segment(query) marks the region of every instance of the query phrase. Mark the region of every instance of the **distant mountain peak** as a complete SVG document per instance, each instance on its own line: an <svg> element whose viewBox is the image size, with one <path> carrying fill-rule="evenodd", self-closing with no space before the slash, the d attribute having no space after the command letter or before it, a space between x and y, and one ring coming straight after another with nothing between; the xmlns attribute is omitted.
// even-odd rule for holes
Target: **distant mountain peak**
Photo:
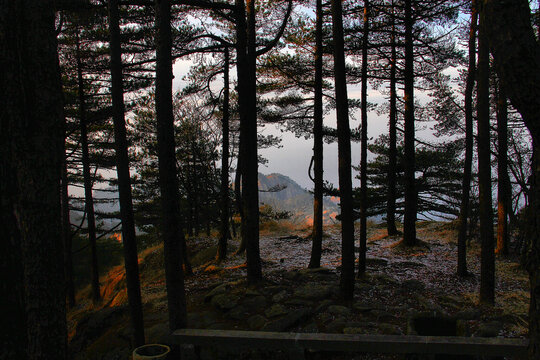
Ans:
<svg viewBox="0 0 540 360"><path fill-rule="evenodd" d="M278 173L265 174L259 173L258 177L259 191L259 199L260 205L266 204L271 206L277 210L293 212L293 221L303 223L312 223L313 219L313 194L302 187L288 176ZM335 217L338 213L339 209L337 205L331 201L325 198L323 202L324 213L323 217L326 224L336 222ZM268 189L279 188L283 186L283 190L268 193Z"/></svg>

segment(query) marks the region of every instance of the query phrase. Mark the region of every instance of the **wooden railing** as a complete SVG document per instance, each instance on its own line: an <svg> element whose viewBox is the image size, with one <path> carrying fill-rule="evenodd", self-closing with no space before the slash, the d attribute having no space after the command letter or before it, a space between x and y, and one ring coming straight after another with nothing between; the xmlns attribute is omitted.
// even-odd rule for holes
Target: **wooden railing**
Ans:
<svg viewBox="0 0 540 360"><path fill-rule="evenodd" d="M281 350L291 353L291 359L304 359L305 351L326 351L389 354L439 354L485 356L504 356L519 359L526 358L528 341L524 339L458 337L422 336L378 335L305 333L290 333L220 330L192 329L182 329L174 331L170 339L172 344L191 344L197 347L208 347L238 349L262 349Z"/></svg>

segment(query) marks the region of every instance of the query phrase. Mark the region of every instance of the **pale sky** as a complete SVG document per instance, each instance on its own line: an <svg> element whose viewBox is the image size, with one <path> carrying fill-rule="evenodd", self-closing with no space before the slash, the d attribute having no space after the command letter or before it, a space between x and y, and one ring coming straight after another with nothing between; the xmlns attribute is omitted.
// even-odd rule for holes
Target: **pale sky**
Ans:
<svg viewBox="0 0 540 360"><path fill-rule="evenodd" d="M259 132L266 135L271 134L282 138L281 148L260 149L258 153L268 160L267 164L259 166L259 172L264 174L275 173L280 173L289 177L305 188L311 189L313 184L308 175L308 169L313 150L313 139L296 138L291 132L281 132L275 125L268 125L263 128L259 127ZM338 150L337 143L328 144L324 143L324 178L338 187L338 175L337 158ZM368 120L368 137L375 139L381 134L387 132L388 126L388 118L379 116L374 112L370 112ZM174 65L174 76L173 87L176 91L188 84L183 78L188 72L191 61L187 60L178 60ZM352 156L351 160L354 167L360 164L360 143L352 142L351 147ZM348 98L360 98L360 85L349 86ZM370 91L368 101L373 102L385 101L377 91ZM325 120L325 125L335 127L335 114L329 114ZM351 129L358 127L360 120L359 112L354 120L350 122ZM359 180L354 177L358 174L353 170L353 186L359 186ZM231 71L233 77L235 72Z"/></svg>

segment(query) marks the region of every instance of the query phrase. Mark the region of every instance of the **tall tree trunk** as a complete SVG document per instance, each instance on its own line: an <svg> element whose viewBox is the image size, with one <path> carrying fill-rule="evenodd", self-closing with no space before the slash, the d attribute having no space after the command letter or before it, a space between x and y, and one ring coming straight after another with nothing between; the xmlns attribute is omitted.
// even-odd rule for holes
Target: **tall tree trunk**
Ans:
<svg viewBox="0 0 540 360"><path fill-rule="evenodd" d="M335 93L337 120L338 151L339 163L338 165L340 196L342 235L342 264L340 282L340 292L342 297L347 300L352 300L354 292L354 277L355 273L354 264L354 225L352 201L351 155L350 133L345 63L344 46L343 17L341 0L331 0L333 30L334 52Z"/></svg>
<svg viewBox="0 0 540 360"><path fill-rule="evenodd" d="M0 86L5 90L0 100L2 111L0 118L0 176L0 195L3 225L9 222L8 226L2 229L1 275L2 301L2 348L0 357L30 359L67 359L66 303L63 264L63 245L59 237L61 233L60 182L61 178L64 134L64 123L62 97L55 31L54 1L16 1L1 0L0 5L0 63L2 67ZM6 254L3 250L13 251Z"/></svg>
<svg viewBox="0 0 540 360"><path fill-rule="evenodd" d="M235 207L236 207L242 224L243 213L242 204L241 182L242 176L241 174L242 168L242 158L240 150L237 156L237 168L235 174L234 184L235 202ZM239 248L235 253L237 255L244 253L246 248L246 243L245 239L241 236ZM240 139L239 143L242 144L242 137L240 133ZM241 144L239 148L242 148Z"/></svg>
<svg viewBox="0 0 540 360"><path fill-rule="evenodd" d="M497 96L497 117L498 151L498 209L497 236L497 242L496 253L508 256L509 250L508 211L510 207L511 189L509 182L508 173L507 157L508 153L508 117L507 98L504 89L499 80Z"/></svg>
<svg viewBox="0 0 540 360"><path fill-rule="evenodd" d="M457 275L463 277L468 274L466 253L467 245L467 223L469 211L470 193L470 188L472 173L473 149L474 144L473 123L473 93L475 80L476 66L476 38L478 15L476 0L473 0L471 4L471 23L469 33L469 40L468 44L469 52L468 70L467 75L465 93L465 155L464 170L462 182L462 193L459 218L458 249L457 268Z"/></svg>
<svg viewBox="0 0 540 360"><path fill-rule="evenodd" d="M397 59L396 50L396 38L394 8L394 1L392 0L392 15L391 46L390 79L390 98L389 121L389 152L388 175L387 214L386 218L387 224L387 232L389 236L397 235L398 233L395 222L396 204L396 185L397 149L397 103L396 80L396 63Z"/></svg>
<svg viewBox="0 0 540 360"><path fill-rule="evenodd" d="M236 0L238 14L237 19L237 61L241 140L240 149L242 160L242 206L243 210L242 225L242 237L246 244L247 273L248 283L256 283L262 279L262 272L259 245L259 218L258 195L258 169L257 146L256 73L255 22L255 11L254 0L247 0L245 4L243 0Z"/></svg>
<svg viewBox="0 0 540 360"><path fill-rule="evenodd" d="M540 134L536 134L535 138L533 138L533 172L531 188L532 192L531 200L528 213L528 226L527 237L530 239L526 249L526 253L524 259L524 264L529 274L530 292L529 323L529 359L536 359L540 358L540 241L538 237L540 233L540 160L538 149Z"/></svg>
<svg viewBox="0 0 540 360"><path fill-rule="evenodd" d="M360 175L361 184L360 197L360 238L358 270L359 277L364 274L366 270L367 234L367 143L368 139L367 135L368 121L367 96L367 78L368 56L369 26L369 0L364 0L363 38L362 45L361 92L361 152Z"/></svg>
<svg viewBox="0 0 540 360"><path fill-rule="evenodd" d="M14 106L13 110L8 108L6 116L0 117L0 153L4 154L0 158L0 222L4 238L0 242L0 290L2 294L2 315L0 319L2 348L0 352L0 357L8 359L25 359L27 346L27 321L24 285L24 268L21 245L22 239L17 224L15 208L17 189L17 180L14 175L16 168L15 158L12 141L13 126L12 121L19 121L24 115L17 111L23 109L15 107L21 106L23 102L17 102L17 94L22 93L20 88L17 92L13 91L6 94L8 96L0 98L1 107L6 111L6 106ZM18 48L9 48L11 55L7 54L8 46L0 37L0 49L5 49L0 60L8 74L17 74L18 63L14 57L18 52ZM0 11L2 31L6 31L8 19L14 17L12 11L3 2ZM19 81L18 77L9 76L0 80L2 86L11 86L18 83L13 81ZM16 32L10 32L13 36L13 41ZM11 16L6 18L6 14Z"/></svg>
<svg viewBox="0 0 540 360"><path fill-rule="evenodd" d="M62 237L64 248L64 269L66 288L66 296L69 309L70 308L74 307L76 303L75 294L75 289L73 277L73 265L72 242L70 215L69 202L68 181L67 160L65 156L65 140L64 142L64 147L62 163L61 184L61 206L62 228Z"/></svg>
<svg viewBox="0 0 540 360"><path fill-rule="evenodd" d="M537 154L537 147L540 142L540 103L538 99L540 95L540 47L535 38L531 21L529 4L527 0L504 1L500 0L484 0L487 24L486 28L498 75L512 104L521 114L532 136L534 153ZM528 208L529 232L526 256L524 264L529 273L531 296L529 312L529 359L540 359L540 205L540 187L538 183L540 176L540 160L539 156L533 156L533 181L531 185L531 202Z"/></svg>
<svg viewBox="0 0 540 360"><path fill-rule="evenodd" d="M223 141L222 139L221 184L221 224L220 237L218 247L217 260L220 261L225 259L227 255L227 242L230 237L229 226L229 116L229 48L224 48L224 90L223 107L222 130Z"/></svg>
<svg viewBox="0 0 540 360"><path fill-rule="evenodd" d="M142 346L145 342L143 316L138 261L138 256L132 198L127 139L126 132L123 82L120 34L118 0L110 0L109 7L110 48L111 54L111 87L116 155L116 160L121 219L122 223L122 237L126 275L126 283L131 320L134 331L134 346Z"/></svg>
<svg viewBox="0 0 540 360"><path fill-rule="evenodd" d="M316 18L315 41L315 68L314 91L314 125L313 129L314 139L314 153L313 157L314 165L314 216L312 236L312 247L309 268L316 268L320 267L322 248L323 226L323 88L323 69L322 26L323 21L322 0L316 0Z"/></svg>
<svg viewBox="0 0 540 360"><path fill-rule="evenodd" d="M176 170L176 164L174 130L174 119L172 103L172 64L171 5L170 0L156 0L156 108L160 189L161 193L166 283L169 315L169 329L172 331L176 329L185 327L187 321L184 276L182 269L182 251L183 233L180 221L180 206L178 188L178 180Z"/></svg>
<svg viewBox="0 0 540 360"><path fill-rule="evenodd" d="M480 238L481 240L481 258L480 303L493 304L495 300L495 267L493 221L492 208L491 181L490 144L490 125L489 102L489 47L486 30L485 12L483 8L480 12L478 44L478 70L477 93L477 128L478 140L479 198Z"/></svg>
<svg viewBox="0 0 540 360"><path fill-rule="evenodd" d="M412 30L414 23L412 11L412 0L405 0L405 50L404 93L405 110L404 119L404 153L406 161L404 165L405 169L405 199L404 222L404 232L403 240L405 245L409 246L413 246L417 243L416 234L417 202L417 197L415 185L415 132L414 97L414 65L413 42Z"/></svg>
<svg viewBox="0 0 540 360"><path fill-rule="evenodd" d="M88 237L90 245L91 255L91 276L92 298L94 303L98 302L101 298L100 291L99 274L97 253L96 240L96 228L92 189L93 185L92 176L90 170L90 165L87 126L86 111L86 103L82 70L81 58L79 44L79 38L77 33L76 44L77 71L78 87L80 131L80 142L81 146L84 184L85 208L87 221Z"/></svg>

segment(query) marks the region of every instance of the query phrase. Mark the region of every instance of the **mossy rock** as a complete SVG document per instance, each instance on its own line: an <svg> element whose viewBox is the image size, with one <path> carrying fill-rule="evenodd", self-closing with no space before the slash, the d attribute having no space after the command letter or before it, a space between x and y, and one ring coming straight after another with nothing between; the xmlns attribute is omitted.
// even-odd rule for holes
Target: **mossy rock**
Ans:
<svg viewBox="0 0 540 360"><path fill-rule="evenodd" d="M277 293L272 296L272 302L279 303L277 302L281 302L289 297L287 291L283 290Z"/></svg>
<svg viewBox="0 0 540 360"><path fill-rule="evenodd" d="M247 319L247 322L249 329L254 330L260 330L267 323L267 319L263 316L257 314Z"/></svg>
<svg viewBox="0 0 540 360"><path fill-rule="evenodd" d="M267 307L268 303L266 297L262 296L253 296L255 297L250 297L243 299L241 303L248 311L253 312L257 312L261 311Z"/></svg>
<svg viewBox="0 0 540 360"><path fill-rule="evenodd" d="M312 300L317 300L324 299L329 297L333 295L333 290L332 286L315 283L309 283L299 288L294 292L294 296L298 298Z"/></svg>
<svg viewBox="0 0 540 360"><path fill-rule="evenodd" d="M212 245L214 246L211 246L201 250L191 257L190 262L191 266L194 268L202 265L214 260L216 256L217 252L217 245Z"/></svg>
<svg viewBox="0 0 540 360"><path fill-rule="evenodd" d="M211 301L211 304L215 307L221 310L228 310L233 308L238 305L239 298L238 296L230 294L222 293L224 294L219 294L213 297Z"/></svg>
<svg viewBox="0 0 540 360"><path fill-rule="evenodd" d="M207 302L211 300L214 296L226 293L229 290L230 286L226 283L225 283L217 286L206 294L204 298L205 302Z"/></svg>
<svg viewBox="0 0 540 360"><path fill-rule="evenodd" d="M347 307L339 305L330 305L329 307L328 305L327 311L332 314L337 316L341 316L346 317L351 315L352 311Z"/></svg>
<svg viewBox="0 0 540 360"><path fill-rule="evenodd" d="M402 332L401 328L396 325L387 323L382 323L378 324L378 329L382 335L403 335L403 330Z"/></svg>
<svg viewBox="0 0 540 360"><path fill-rule="evenodd" d="M265 316L269 318L273 318L287 314L288 312L287 308L279 304L275 304L268 308L265 312Z"/></svg>

